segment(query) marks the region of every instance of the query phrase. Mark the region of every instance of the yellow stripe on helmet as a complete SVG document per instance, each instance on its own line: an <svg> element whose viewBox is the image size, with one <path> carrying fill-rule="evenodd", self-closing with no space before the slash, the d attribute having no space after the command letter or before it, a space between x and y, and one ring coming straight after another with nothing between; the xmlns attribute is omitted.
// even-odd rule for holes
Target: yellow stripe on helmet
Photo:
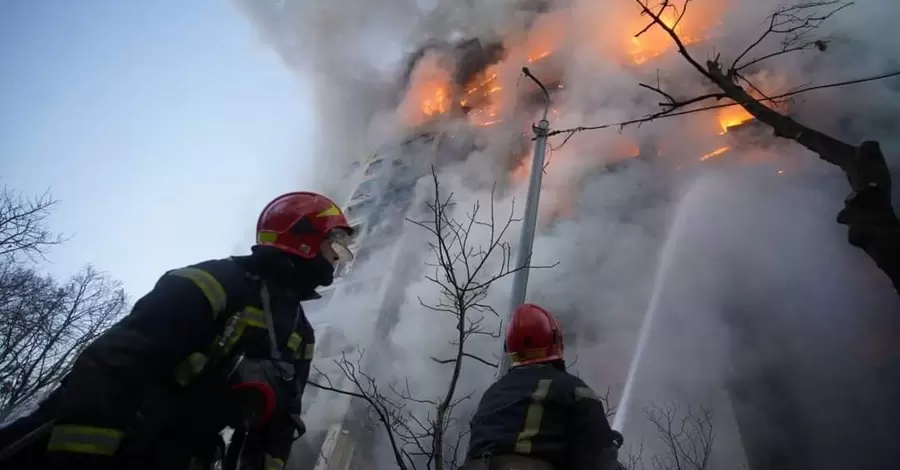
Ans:
<svg viewBox="0 0 900 470"><path fill-rule="evenodd" d="M342 213L340 209L335 205L331 205L329 208L316 215L319 217L339 216L343 214Z"/></svg>

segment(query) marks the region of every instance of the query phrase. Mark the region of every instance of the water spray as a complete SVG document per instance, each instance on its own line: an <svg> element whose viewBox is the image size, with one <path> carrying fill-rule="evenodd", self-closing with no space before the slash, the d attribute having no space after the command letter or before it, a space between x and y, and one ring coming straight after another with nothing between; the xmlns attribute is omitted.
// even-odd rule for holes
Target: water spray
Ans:
<svg viewBox="0 0 900 470"><path fill-rule="evenodd" d="M612 428L621 432L623 430L630 406L638 371L649 339L651 330L658 314L663 288L674 259L675 248L686 225L683 199L677 207L671 229L661 251L658 266L654 278L653 291L640 328L638 339L630 364L623 393L613 421Z"/></svg>

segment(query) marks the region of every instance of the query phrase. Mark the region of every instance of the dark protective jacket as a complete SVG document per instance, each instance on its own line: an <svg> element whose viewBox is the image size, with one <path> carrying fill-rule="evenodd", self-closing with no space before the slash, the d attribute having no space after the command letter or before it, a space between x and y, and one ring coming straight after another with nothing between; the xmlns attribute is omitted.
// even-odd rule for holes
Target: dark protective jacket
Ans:
<svg viewBox="0 0 900 470"><path fill-rule="evenodd" d="M880 187L872 187L853 194L845 201L845 207L838 216L838 222L848 226L848 240L851 244L864 250L880 269L889 277L898 293L900 293L900 222L894 212L890 199L889 192Z"/></svg>
<svg viewBox="0 0 900 470"><path fill-rule="evenodd" d="M115 456L112 467L143 468L173 468L184 455L186 445L200 451L218 441L217 432L228 422L224 395L228 376L240 353L249 358L271 359L270 337L263 298L263 285L269 294L272 328L281 357L294 371L287 379L296 391L295 399L283 404L265 428L253 431L264 449L267 470L282 468L291 448L295 427L289 414L300 412L300 399L307 380L314 347L314 333L299 303L316 295L312 290L301 295L261 280L258 263L251 256L209 261L165 273L152 290L135 304L133 311L83 351L63 385L64 394L47 448L49 458L77 465L79 458L96 465L96 456Z"/></svg>
<svg viewBox="0 0 900 470"><path fill-rule="evenodd" d="M597 395L580 379L549 363L514 367L485 392L470 425L471 433L467 461L486 460L493 456L516 455L526 456L545 461L557 469L592 470L615 468L617 454L614 434L607 420L604 408Z"/></svg>

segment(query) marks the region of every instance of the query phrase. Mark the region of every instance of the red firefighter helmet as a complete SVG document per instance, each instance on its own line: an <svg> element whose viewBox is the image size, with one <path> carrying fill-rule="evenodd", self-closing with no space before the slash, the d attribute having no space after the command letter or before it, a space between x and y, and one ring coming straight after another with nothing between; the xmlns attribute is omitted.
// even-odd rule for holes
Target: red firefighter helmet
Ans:
<svg viewBox="0 0 900 470"><path fill-rule="evenodd" d="M564 350L562 331L558 321L552 314L538 305L530 304L523 304L515 309L508 327L505 343L505 349L510 357L510 362L514 365L523 365L547 362L562 359Z"/></svg>
<svg viewBox="0 0 900 470"><path fill-rule="evenodd" d="M349 261L353 257L348 247L350 237L353 231L342 211L331 199L313 192L292 192L281 195L269 203L260 214L256 228L258 245L274 247L283 251L311 260L326 246L330 246L341 261Z"/></svg>

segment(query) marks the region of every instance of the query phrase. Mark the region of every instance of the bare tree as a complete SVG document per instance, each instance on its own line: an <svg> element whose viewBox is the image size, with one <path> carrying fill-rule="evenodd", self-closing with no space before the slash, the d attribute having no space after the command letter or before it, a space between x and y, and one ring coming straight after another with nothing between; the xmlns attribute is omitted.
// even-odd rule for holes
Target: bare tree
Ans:
<svg viewBox="0 0 900 470"><path fill-rule="evenodd" d="M407 382L401 386L394 382L381 389L374 379L358 366L363 363L350 361L345 355L334 362L355 390L351 392L336 388L333 384L312 384L321 388L346 394L365 400L385 429L397 464L402 469L451 469L457 467L462 443L466 436L465 421L454 415L458 406L471 398L474 392L463 393L459 389L459 380L466 360L490 367L497 367L497 362L471 353L465 346L475 336L500 337L500 327L488 328L485 323L489 315L499 318L498 314L485 300L493 283L521 269L548 268L553 266L513 266L511 248L506 238L509 229L516 221L513 206L506 217L497 218L493 190L486 215L478 202L459 219L453 217L457 208L453 194L443 195L436 172L432 168L433 197L428 204L428 218L424 220L407 220L430 234L429 247L435 260L426 265L433 270L424 277L439 288L440 298L436 303L419 302L424 309L453 318L455 327L452 340L453 352L450 357L431 357L433 363L449 369L447 386L441 397L433 400L415 397Z"/></svg>
<svg viewBox="0 0 900 470"><path fill-rule="evenodd" d="M37 256L42 256L49 247L63 242L62 236L51 232L44 226L52 208L58 203L47 193L35 198L27 198L3 186L0 190L0 257L11 257L15 259L21 254L29 258Z"/></svg>
<svg viewBox="0 0 900 470"><path fill-rule="evenodd" d="M63 285L50 277L39 274L31 261L44 256L48 248L64 241L60 235L52 233L46 226L47 217L57 202L46 193L36 198L27 198L2 186L0 190L0 422L20 407L38 399L68 372L75 356L112 323L125 310L125 295L119 284L88 266Z"/></svg>
<svg viewBox="0 0 900 470"><path fill-rule="evenodd" d="M19 407L40 396L59 381L71 368L72 362L79 352L111 325L123 312L126 306L125 294L120 285L89 266L61 286L50 277L39 275L34 269L5 262L0 265L0 355L0 421Z"/></svg>
<svg viewBox="0 0 900 470"><path fill-rule="evenodd" d="M684 413L679 413L678 409L674 403L666 403L662 405L655 405L645 410L646 418L655 426L659 437L664 442L665 457L657 455L653 459L654 468L658 470L707 470L715 439L711 411L702 408L698 410L688 407Z"/></svg>
<svg viewBox="0 0 900 470"><path fill-rule="evenodd" d="M715 435L713 427L713 416L710 411L702 407L698 409L689 406L682 412L674 402L667 402L662 404L656 404L644 409L645 416L652 425L657 438L662 445L661 451L651 456L650 461L654 470L708 470L715 441ZM642 470L646 467L644 459L644 446L642 442L628 454L624 466L629 470Z"/></svg>

